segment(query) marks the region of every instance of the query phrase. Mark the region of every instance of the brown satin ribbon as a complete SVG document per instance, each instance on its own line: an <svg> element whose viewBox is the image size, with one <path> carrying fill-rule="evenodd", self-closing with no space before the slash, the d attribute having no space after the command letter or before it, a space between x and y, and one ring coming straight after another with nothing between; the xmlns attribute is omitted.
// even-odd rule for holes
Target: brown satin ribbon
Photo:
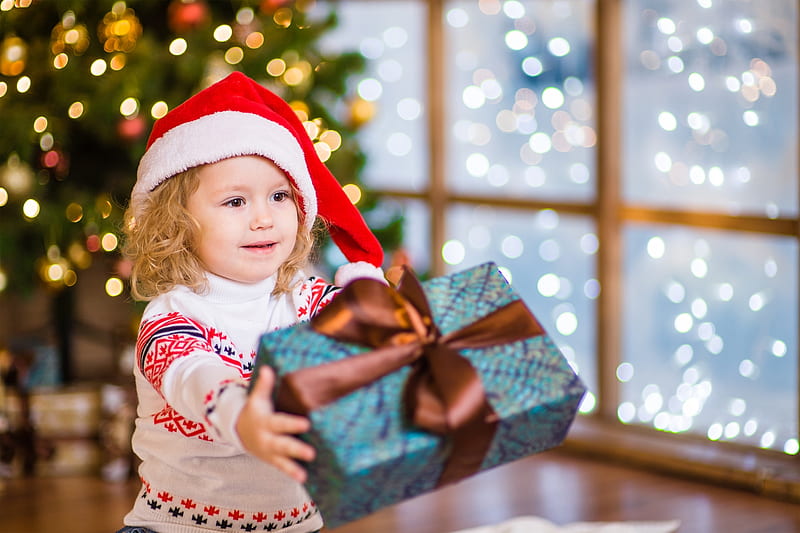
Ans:
<svg viewBox="0 0 800 533"><path fill-rule="evenodd" d="M277 393L277 406L280 410L305 415L407 365L413 366L404 391L404 405L409 419L416 425L431 432L451 437L452 448L438 483L439 487L460 480L478 471L496 432L497 416L489 404L480 377L467 358L459 354L458 350L508 343L543 334L543 329L521 301L517 300L459 330L442 335L434 324L428 303L418 279L407 268L396 290L375 280L361 279L348 284L310 323L313 330L340 341L364 345L374 349L344 359L298 370L283 377Z"/></svg>

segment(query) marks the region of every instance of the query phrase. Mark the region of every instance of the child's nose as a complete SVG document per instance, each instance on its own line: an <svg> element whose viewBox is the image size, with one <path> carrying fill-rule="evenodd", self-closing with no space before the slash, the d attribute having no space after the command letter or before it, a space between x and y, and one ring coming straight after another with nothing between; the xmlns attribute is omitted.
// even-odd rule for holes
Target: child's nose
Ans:
<svg viewBox="0 0 800 533"><path fill-rule="evenodd" d="M266 205L259 206L254 210L251 225L251 229L262 229L272 226L273 220L271 209Z"/></svg>

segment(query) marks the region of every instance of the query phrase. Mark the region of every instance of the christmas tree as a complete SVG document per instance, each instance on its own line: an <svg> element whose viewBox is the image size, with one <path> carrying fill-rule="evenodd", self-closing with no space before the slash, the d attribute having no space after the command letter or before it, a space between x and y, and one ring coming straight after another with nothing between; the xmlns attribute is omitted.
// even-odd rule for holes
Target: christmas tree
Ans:
<svg viewBox="0 0 800 533"><path fill-rule="evenodd" d="M317 9L307 0L179 0L163 1L61 0L0 0L0 261L0 302L5 295L25 298L31 291L46 291L51 302L50 323L58 353L60 380L71 381L73 374L72 336L81 319L74 314L77 283L103 283L90 276L81 276L88 269L106 271L105 292L111 297L127 298L127 265L119 253L122 217L152 123L199 90L237 69L245 73L288 100L303 121L320 155L368 220L371 211L379 209L377 197L364 189L359 178L365 159L356 137L357 129L372 117L372 104L356 97L353 80L366 64L361 53L326 53L318 43L338 23L334 12ZM388 252L399 246L402 220L395 216L382 227L372 228ZM131 334L135 329L137 309L131 304ZM333 269L323 261L333 254L320 253L322 271Z"/></svg>
<svg viewBox="0 0 800 533"><path fill-rule="evenodd" d="M126 2L103 0L0 0L0 271L0 291L19 291L43 285L60 292L79 282L80 274L100 254L118 255L122 215L152 122L195 92L236 69L247 74L287 99L302 119L322 158L366 214L377 206L375 198L364 190L358 177L365 158L355 138L358 127L370 119L371 105L349 92L348 80L365 66L360 53L326 54L318 45L319 38L336 24L335 12L311 18L311 2L303 0L222 1L188 0ZM399 243L400 221L395 219L382 228L372 228L389 251ZM110 274L107 290L111 296L125 292L124 262L118 261L118 272Z"/></svg>

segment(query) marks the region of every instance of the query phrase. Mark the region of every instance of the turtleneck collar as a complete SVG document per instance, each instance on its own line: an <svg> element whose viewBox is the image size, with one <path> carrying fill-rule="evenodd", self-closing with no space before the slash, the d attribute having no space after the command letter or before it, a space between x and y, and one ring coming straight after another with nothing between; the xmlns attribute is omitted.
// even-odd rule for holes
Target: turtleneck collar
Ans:
<svg viewBox="0 0 800 533"><path fill-rule="evenodd" d="M275 286L276 280L276 274L264 280L254 283L242 283L218 276L210 273L206 273L208 284L207 290L202 293L203 298L216 303L230 304L243 303L256 300L271 294Z"/></svg>

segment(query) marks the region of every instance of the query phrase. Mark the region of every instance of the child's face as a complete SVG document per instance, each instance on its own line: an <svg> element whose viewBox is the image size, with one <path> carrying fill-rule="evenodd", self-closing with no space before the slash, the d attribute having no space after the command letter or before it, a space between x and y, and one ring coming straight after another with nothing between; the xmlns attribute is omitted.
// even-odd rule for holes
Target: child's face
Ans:
<svg viewBox="0 0 800 533"><path fill-rule="evenodd" d="M198 173L199 187L188 199L187 208L200 224L200 229L196 252L209 272L239 282L254 283L273 275L293 252L298 230L298 214L290 183L284 173L272 161L256 156L241 156L223 160L200 168Z"/></svg>

